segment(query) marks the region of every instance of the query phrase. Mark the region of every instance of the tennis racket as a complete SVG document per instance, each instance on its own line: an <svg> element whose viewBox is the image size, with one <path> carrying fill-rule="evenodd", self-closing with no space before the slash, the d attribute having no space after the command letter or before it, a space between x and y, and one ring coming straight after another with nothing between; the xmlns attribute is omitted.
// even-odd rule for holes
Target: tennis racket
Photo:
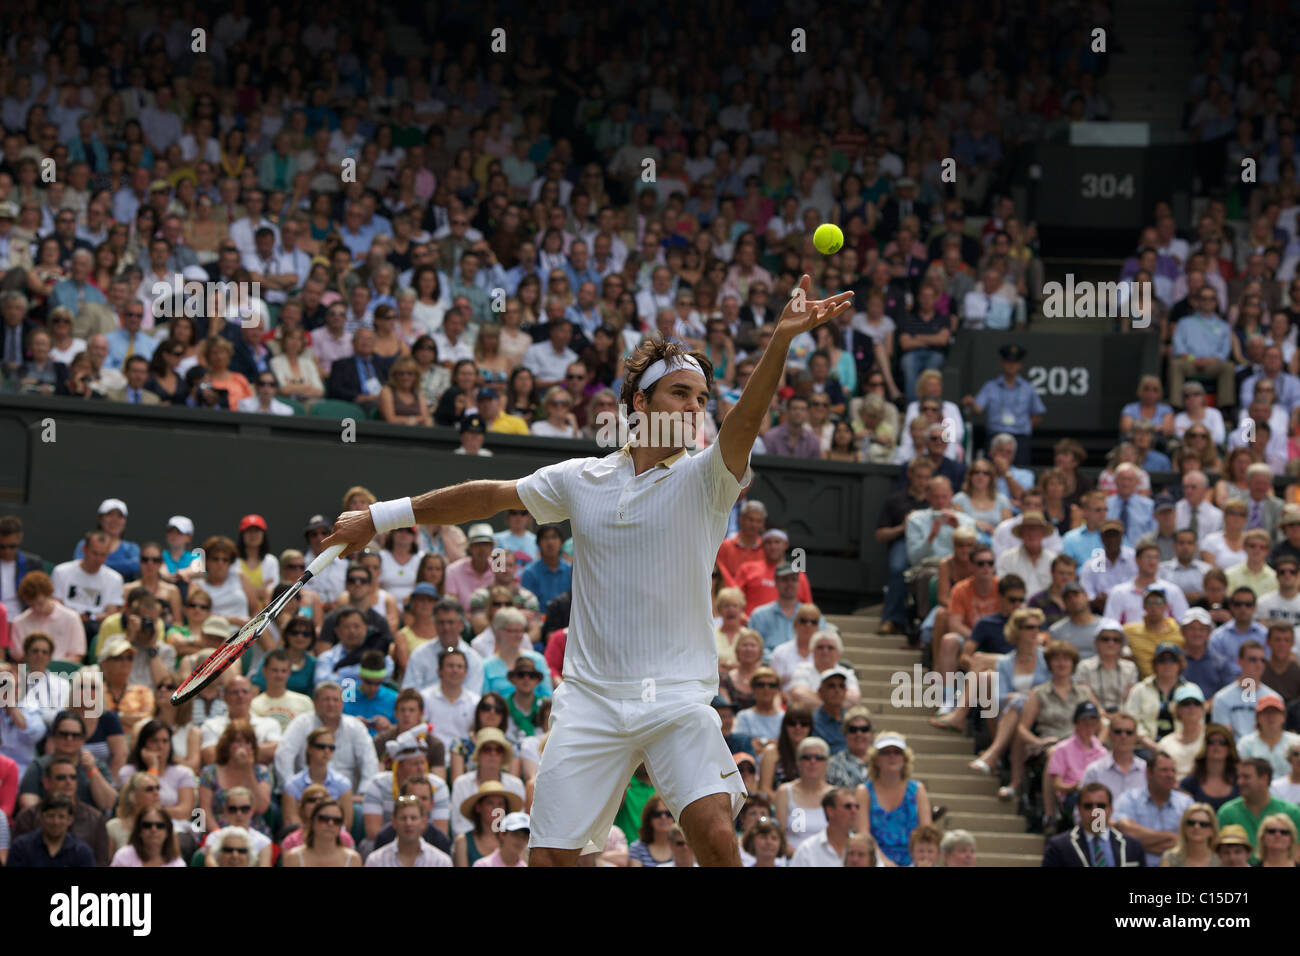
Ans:
<svg viewBox="0 0 1300 956"><path fill-rule="evenodd" d="M343 552L345 545L339 543L322 552L293 586L249 621L233 636L218 648L185 679L170 698L173 705L183 704L206 688L226 670L263 634L271 622L313 577L321 572Z"/></svg>

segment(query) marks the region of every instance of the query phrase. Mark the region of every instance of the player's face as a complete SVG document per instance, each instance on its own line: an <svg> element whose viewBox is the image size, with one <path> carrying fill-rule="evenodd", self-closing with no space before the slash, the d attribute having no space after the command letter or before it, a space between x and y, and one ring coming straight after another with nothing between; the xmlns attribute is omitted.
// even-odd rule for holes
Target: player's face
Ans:
<svg viewBox="0 0 1300 956"><path fill-rule="evenodd" d="M709 399L709 388L704 378L693 370L682 370L668 374L658 382L653 392L653 396L648 403L643 393L639 391L634 399L634 409L650 414L656 413L679 416L682 422L681 428L659 428L659 442L664 445L679 439L683 444L693 444L697 416L704 413Z"/></svg>

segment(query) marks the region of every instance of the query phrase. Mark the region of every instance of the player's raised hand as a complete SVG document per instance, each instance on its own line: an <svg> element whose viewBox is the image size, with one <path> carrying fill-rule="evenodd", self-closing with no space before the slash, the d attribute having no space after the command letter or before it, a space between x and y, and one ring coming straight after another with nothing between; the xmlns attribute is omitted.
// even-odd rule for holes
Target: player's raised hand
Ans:
<svg viewBox="0 0 1300 956"><path fill-rule="evenodd" d="M321 542L321 552L329 547L338 544L347 545L341 556L345 558L363 550L375 537L376 531L370 511L366 510L345 512L334 522L332 533Z"/></svg>
<svg viewBox="0 0 1300 956"><path fill-rule="evenodd" d="M848 311L853 305L853 293L849 291L838 293L826 299L816 300L810 298L811 276L804 274L778 320L777 331L792 337L808 331Z"/></svg>

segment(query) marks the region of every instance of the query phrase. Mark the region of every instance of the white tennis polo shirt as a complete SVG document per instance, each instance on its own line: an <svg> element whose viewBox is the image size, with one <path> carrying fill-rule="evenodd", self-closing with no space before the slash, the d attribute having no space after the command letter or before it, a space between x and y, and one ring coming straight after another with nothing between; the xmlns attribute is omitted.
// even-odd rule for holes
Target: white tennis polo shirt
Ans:
<svg viewBox="0 0 1300 956"><path fill-rule="evenodd" d="M628 447L605 457L574 459L541 469L517 483L519 498L540 523L571 522L574 544L571 616L564 661L565 678L575 678L615 698L642 697L649 680L660 686L700 680L716 686L718 666L711 597L711 574L730 514L742 486L753 478L747 463L744 481L739 483L726 466L717 442L699 453L679 452L637 476Z"/></svg>

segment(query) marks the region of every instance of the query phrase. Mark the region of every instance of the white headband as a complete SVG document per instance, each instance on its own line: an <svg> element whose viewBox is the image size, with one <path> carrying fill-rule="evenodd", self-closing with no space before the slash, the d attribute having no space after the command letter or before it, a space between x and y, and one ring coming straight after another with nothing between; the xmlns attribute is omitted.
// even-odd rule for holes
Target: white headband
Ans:
<svg viewBox="0 0 1300 956"><path fill-rule="evenodd" d="M638 387L642 391L648 390L654 383L669 373L682 370L692 369L704 377L703 370L697 361L691 356L687 354L680 354L667 359L660 359L647 368L642 377Z"/></svg>

